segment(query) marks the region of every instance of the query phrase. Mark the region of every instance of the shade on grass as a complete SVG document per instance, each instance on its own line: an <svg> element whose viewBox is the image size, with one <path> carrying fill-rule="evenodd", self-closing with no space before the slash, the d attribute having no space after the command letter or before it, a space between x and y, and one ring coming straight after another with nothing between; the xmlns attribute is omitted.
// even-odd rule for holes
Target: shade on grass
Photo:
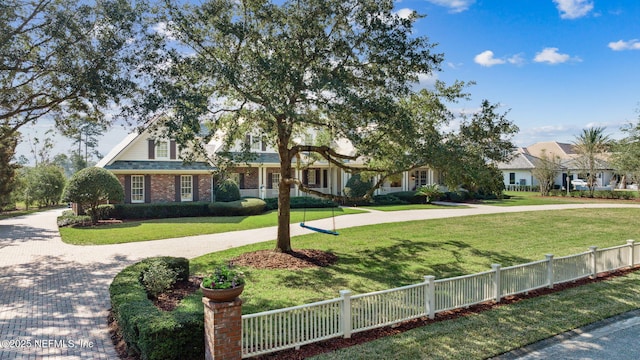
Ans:
<svg viewBox="0 0 640 360"><path fill-rule="evenodd" d="M277 211L271 211L261 215L249 216L217 217L191 217L137 221L130 221L118 224L104 225L93 227L65 227L59 229L63 241L70 244L79 245L101 245L153 240L218 233L259 228L277 225ZM346 208L330 209L306 209L306 216L307 221L361 212L360 210ZM303 210L296 209L291 211L291 222L296 223L302 221L304 214Z"/></svg>
<svg viewBox="0 0 640 360"><path fill-rule="evenodd" d="M338 237L316 234L292 238L292 247L331 251L338 256L338 262L331 267L290 271L286 270L261 270L250 268L243 269L248 277L244 295L243 313L250 313L303 304L337 297L340 289L350 289L355 294L387 289L420 282L424 275L435 275L438 279L490 270L492 263L508 266L543 259L546 253L562 256L587 251L589 246L608 247L624 244L627 239L640 239L640 229L635 225L640 209L580 209L470 216L469 217L407 222L343 229ZM243 252L274 248L272 241L232 249L199 257L191 261L192 272L204 274L216 264L223 263Z"/></svg>

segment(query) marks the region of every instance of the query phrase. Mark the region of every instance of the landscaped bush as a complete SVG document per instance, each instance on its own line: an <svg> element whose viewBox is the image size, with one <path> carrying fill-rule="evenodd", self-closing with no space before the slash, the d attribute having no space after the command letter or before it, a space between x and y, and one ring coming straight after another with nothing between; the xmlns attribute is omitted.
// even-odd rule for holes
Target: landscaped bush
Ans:
<svg viewBox="0 0 640 360"><path fill-rule="evenodd" d="M118 204L114 205L114 213L112 217L120 219L158 219L165 218L209 216L208 202L187 202L179 203L174 203Z"/></svg>
<svg viewBox="0 0 640 360"><path fill-rule="evenodd" d="M103 220L107 219L114 218L116 213L115 208L115 206L111 204L102 204L104 205L100 205L96 208L97 214L97 219L99 220ZM90 216L92 215L93 209L86 209L86 214Z"/></svg>
<svg viewBox="0 0 640 360"><path fill-rule="evenodd" d="M228 202L240 200L241 197L240 192L238 185L234 181L230 179L226 179L218 184L216 188L215 195L215 202Z"/></svg>
<svg viewBox="0 0 640 360"><path fill-rule="evenodd" d="M401 199L400 198L390 194L386 194L388 195L377 195L373 196L373 203L376 205L402 205L409 204L409 202Z"/></svg>
<svg viewBox="0 0 640 360"><path fill-rule="evenodd" d="M77 215L71 210L65 210L57 219L57 225L60 227L76 225L77 224L82 225L91 224L91 217L87 215Z"/></svg>
<svg viewBox="0 0 640 360"><path fill-rule="evenodd" d="M242 216L259 215L265 211L266 203L262 199L254 198L246 198L240 200L228 202L216 202L209 205L209 211L212 216Z"/></svg>
<svg viewBox="0 0 640 360"><path fill-rule="evenodd" d="M443 200L454 202L463 202L467 201L471 199L471 196L469 192L465 190L459 190L455 191L446 192L445 191Z"/></svg>
<svg viewBox="0 0 640 360"><path fill-rule="evenodd" d="M326 199L316 197L308 196L301 196L297 197L290 197L290 209L313 208L327 208L336 207L339 205L333 201ZM266 206L265 211L274 210L278 208L278 198L268 198L264 199Z"/></svg>
<svg viewBox="0 0 640 360"><path fill-rule="evenodd" d="M388 194L408 203L415 204L419 204L424 202L424 198L418 195L416 191L399 191L401 192L396 192L390 193Z"/></svg>
<svg viewBox="0 0 640 360"><path fill-rule="evenodd" d="M353 174L347 181L346 185L344 189L344 192L347 197L356 198L364 196L373 186L372 180L363 180L360 174Z"/></svg>
<svg viewBox="0 0 640 360"><path fill-rule="evenodd" d="M201 301L201 294L197 293L184 299L173 312L160 311L149 298L141 280L146 272L156 263L160 262L177 273L177 279L187 279L189 272L189 261L184 258L161 257L147 259L126 268L115 277L109 289L113 314L118 323L129 352L138 355L143 359L155 360L160 359L202 359L204 355L204 313Z"/></svg>
<svg viewBox="0 0 640 360"><path fill-rule="evenodd" d="M156 261L151 264L147 270L143 274L142 281L147 291L152 297L157 298L162 293L171 287L176 282L177 272L170 268L162 261Z"/></svg>

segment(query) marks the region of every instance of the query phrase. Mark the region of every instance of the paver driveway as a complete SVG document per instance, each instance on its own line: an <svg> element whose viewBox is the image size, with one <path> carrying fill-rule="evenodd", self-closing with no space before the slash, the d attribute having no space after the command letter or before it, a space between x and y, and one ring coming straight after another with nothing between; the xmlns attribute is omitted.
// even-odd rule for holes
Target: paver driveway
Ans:
<svg viewBox="0 0 640 360"><path fill-rule="evenodd" d="M109 337L106 321L107 312L110 306L108 287L112 279L122 268L145 257L164 255L192 257L241 245L274 239L276 232L274 227L237 232L125 244L97 246L75 246L62 243L56 224L56 218L63 210L54 210L0 221L0 359L116 359L117 355ZM557 209L576 209L589 207L608 208L616 205L598 204L508 207L476 206L461 209L421 210L344 215L336 218L336 228L413 220L464 216L480 214ZM329 228L331 219L309 222L314 226ZM292 225L292 236L309 232Z"/></svg>

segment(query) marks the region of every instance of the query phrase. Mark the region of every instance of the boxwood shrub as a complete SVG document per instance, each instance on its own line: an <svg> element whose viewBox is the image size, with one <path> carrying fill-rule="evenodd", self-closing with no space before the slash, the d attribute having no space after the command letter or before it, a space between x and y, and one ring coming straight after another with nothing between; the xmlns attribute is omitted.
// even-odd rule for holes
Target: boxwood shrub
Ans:
<svg viewBox="0 0 640 360"><path fill-rule="evenodd" d="M388 196L392 196L406 202L406 203L415 204L420 204L424 203L424 197L422 196L418 196L415 191L401 191L397 192L393 192L388 194Z"/></svg>
<svg viewBox="0 0 640 360"><path fill-rule="evenodd" d="M338 207L337 203L328 199L321 198L309 196L299 196L295 197L290 197L290 209L315 208L325 208ZM266 211L278 209L278 198L268 198L263 200L267 203Z"/></svg>
<svg viewBox="0 0 640 360"><path fill-rule="evenodd" d="M216 202L208 205L210 214L214 216L243 216L258 215L264 212L267 204L262 199L254 198L245 198L236 201L224 202Z"/></svg>
<svg viewBox="0 0 640 360"><path fill-rule="evenodd" d="M114 212L113 217L120 219L158 219L165 218L209 216L208 202L176 202L174 203L156 203L134 204L118 204L114 205Z"/></svg>
<svg viewBox="0 0 640 360"><path fill-rule="evenodd" d="M127 267L116 276L109 288L113 314L118 322L121 332L130 353L138 355L142 359L156 360L185 359L202 359L204 355L204 312L199 291L182 300L176 309L170 312L160 311L149 299L141 280L144 274L153 264L162 263L178 273L178 279L186 279L189 275L189 262L187 258L157 257L147 259Z"/></svg>

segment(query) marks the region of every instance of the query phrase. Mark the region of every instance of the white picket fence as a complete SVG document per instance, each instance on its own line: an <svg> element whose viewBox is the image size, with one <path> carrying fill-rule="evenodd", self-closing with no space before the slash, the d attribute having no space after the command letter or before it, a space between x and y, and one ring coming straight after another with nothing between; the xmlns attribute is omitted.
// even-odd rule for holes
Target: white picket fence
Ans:
<svg viewBox="0 0 640 360"><path fill-rule="evenodd" d="M341 290L339 298L292 307L242 316L242 354L244 358L265 354L338 337L348 338L354 333L386 326L421 317L434 318L436 313L491 301L499 302L503 297L522 293L562 283L595 276L599 273L640 265L640 243L636 244L632 239L624 245L603 249L591 247L588 252L556 258L552 255L546 255L546 259L525 264L502 268L499 264L494 264L490 271L469 275L437 280L432 276L425 276L422 283L353 296L349 290Z"/></svg>

